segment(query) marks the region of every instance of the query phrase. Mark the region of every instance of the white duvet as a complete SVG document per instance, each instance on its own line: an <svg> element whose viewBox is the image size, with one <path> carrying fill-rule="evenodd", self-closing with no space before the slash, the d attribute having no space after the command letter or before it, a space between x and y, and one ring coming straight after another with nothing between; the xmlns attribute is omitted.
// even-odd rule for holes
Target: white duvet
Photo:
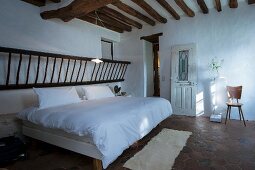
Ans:
<svg viewBox="0 0 255 170"><path fill-rule="evenodd" d="M124 97L112 97L98 100L89 100L79 103L39 110L35 108L30 108L23 111L18 114L19 118L30 121L48 128L58 128L70 133L76 134L80 136L88 135L92 137L94 143L102 154L103 167L105 168L117 158L126 149L135 142L143 137L147 134L163 120L172 114L172 109L169 101L162 98L146 98Z"/></svg>

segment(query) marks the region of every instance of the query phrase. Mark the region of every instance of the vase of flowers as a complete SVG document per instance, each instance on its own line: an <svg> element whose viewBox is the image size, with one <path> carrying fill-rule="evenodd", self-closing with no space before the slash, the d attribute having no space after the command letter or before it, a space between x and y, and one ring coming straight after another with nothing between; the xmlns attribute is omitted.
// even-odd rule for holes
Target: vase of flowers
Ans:
<svg viewBox="0 0 255 170"><path fill-rule="evenodd" d="M214 57L209 64L209 68L211 72L213 79L214 81L218 76L219 78L219 71L222 67L222 65L224 61L225 60L221 59L220 60L216 57Z"/></svg>
<svg viewBox="0 0 255 170"><path fill-rule="evenodd" d="M221 98L222 93L222 89L224 89L224 84L223 84L225 79L222 76L221 79L219 73L222 66L222 65L224 61L223 59L219 59L216 57L214 57L209 64L209 69L212 76L213 81L212 84L215 88L215 90L213 94L212 95L212 105L213 103L212 113L210 117L210 121L217 122L221 122L221 119L222 115L219 105L220 107L220 103L219 102L222 97Z"/></svg>

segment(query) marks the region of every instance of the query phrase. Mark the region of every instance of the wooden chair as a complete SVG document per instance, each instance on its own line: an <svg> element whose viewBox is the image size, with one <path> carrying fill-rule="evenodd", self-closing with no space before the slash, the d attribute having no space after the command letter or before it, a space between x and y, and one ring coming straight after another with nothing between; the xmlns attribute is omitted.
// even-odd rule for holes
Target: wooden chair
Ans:
<svg viewBox="0 0 255 170"><path fill-rule="evenodd" d="M242 118L243 120L244 126L246 126L242 109L242 105L244 104L240 103L239 104L239 99L241 99L242 90L242 86L230 87L232 86L227 86L227 90L229 99L229 102L226 102L227 108L227 112L225 121L225 125L227 121L228 116L230 120L231 108L233 107L237 107L239 112L240 122ZM236 102L233 102L234 99L236 99Z"/></svg>

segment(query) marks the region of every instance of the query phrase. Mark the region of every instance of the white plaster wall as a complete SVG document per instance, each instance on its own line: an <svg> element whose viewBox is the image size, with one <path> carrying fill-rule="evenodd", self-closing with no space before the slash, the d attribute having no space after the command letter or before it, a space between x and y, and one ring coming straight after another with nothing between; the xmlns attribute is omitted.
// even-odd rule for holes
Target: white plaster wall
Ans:
<svg viewBox="0 0 255 170"><path fill-rule="evenodd" d="M41 9L35 6L19 0L1 0L0 11L0 46L5 47L18 48L22 49L39 51L71 55L93 57L95 56L102 57L101 42L101 38L109 39L116 42L120 41L120 34L103 28L97 27L91 24L75 19L70 22L66 23L58 19L46 20L41 19L40 14ZM36 104L36 99L31 89L26 90L0 91L0 114L7 113L15 113L29 106Z"/></svg>
<svg viewBox="0 0 255 170"><path fill-rule="evenodd" d="M144 87L144 95L145 97L149 97L153 96L154 89L153 74L153 48L152 43L151 43L147 41L143 40L144 48L143 55L144 53L144 82L145 80Z"/></svg>
<svg viewBox="0 0 255 170"><path fill-rule="evenodd" d="M115 55L118 57L122 57L124 61L125 60L130 61L131 63L128 67L125 77L125 81L128 83L122 83L122 91L125 91L133 96L145 97L144 96L144 66L143 61L144 63L143 56L143 44L139 37L134 34L128 34L130 35L121 37L121 41L117 44L115 46L116 51Z"/></svg>
<svg viewBox="0 0 255 170"><path fill-rule="evenodd" d="M214 9L210 9L210 13L206 15L197 12L195 18L191 18L182 16L180 21L176 21L170 18L166 24L158 24L154 27L146 26L142 29L121 35L121 40L118 55L125 56L133 61L132 69L129 69L127 75L130 76L123 85L127 91L133 93L137 96L141 96L143 89L142 83L144 83L142 79L143 75L143 54L142 41L138 38L156 33L163 32L163 36L160 39L160 48L159 52L161 61L160 70L161 80L160 84L161 96L170 100L170 78L171 46L178 44L196 43L197 47L198 69L198 93L203 94L204 106L204 111L205 115L210 115L212 111L212 101L210 89L211 80L208 68L208 64L213 57L224 58L224 63L220 75L225 77L228 85L243 85L243 95L241 100L244 104L243 108L246 120L255 120L254 106L255 90L255 81L254 72L255 64L254 60L255 56L254 50L255 45L255 41L254 37L255 33L255 14L254 5L247 5L247 2L242 2L237 9L231 9L227 6L223 7L223 11L219 13ZM239 118L236 110L232 109L233 118Z"/></svg>

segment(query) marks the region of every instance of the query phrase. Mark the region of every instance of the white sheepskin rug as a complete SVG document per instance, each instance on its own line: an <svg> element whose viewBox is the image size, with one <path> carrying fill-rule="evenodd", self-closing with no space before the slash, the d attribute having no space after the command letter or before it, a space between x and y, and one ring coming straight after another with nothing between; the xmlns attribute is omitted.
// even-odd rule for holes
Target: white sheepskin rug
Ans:
<svg viewBox="0 0 255 170"><path fill-rule="evenodd" d="M124 164L124 167L134 170L171 170L175 160L178 155L183 148L185 146L188 139L192 133L187 131L181 131L169 129L163 129L158 135L151 139L148 143L142 150L137 153Z"/></svg>

